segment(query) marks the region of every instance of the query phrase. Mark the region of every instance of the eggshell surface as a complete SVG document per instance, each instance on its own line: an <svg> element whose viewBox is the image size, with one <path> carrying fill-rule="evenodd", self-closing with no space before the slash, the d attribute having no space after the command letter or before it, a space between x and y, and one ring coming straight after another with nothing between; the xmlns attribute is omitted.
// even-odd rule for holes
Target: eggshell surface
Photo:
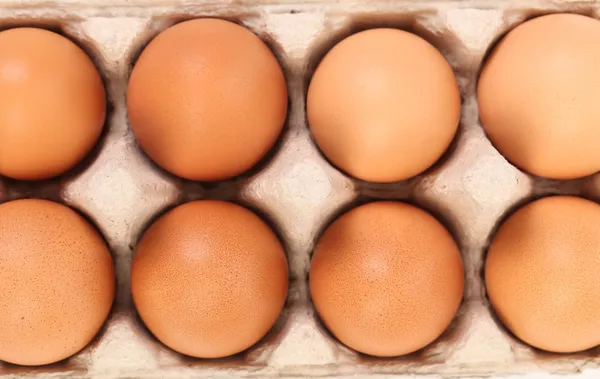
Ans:
<svg viewBox="0 0 600 379"><path fill-rule="evenodd" d="M95 336L103 324L111 308L115 290L115 276L112 259L106 244L96 230L83 218L70 208L50 201L27 199L0 204L0 360L21 365L42 365L56 362L69 357L84 348Z"/></svg>
<svg viewBox="0 0 600 379"><path fill-rule="evenodd" d="M106 97L101 77L93 63L83 50L67 38L50 31L34 28L16 28L0 32L0 174L22 180L36 180L49 178L63 173L73 167L85 157L97 142L102 132L106 113Z"/></svg>
<svg viewBox="0 0 600 379"><path fill-rule="evenodd" d="M398 202L376 202L357 207L338 218L325 232L316 246L310 268L310 291L316 309L324 324L342 343L362 353L382 357L404 355L420 349L432 342L448 327L459 307L463 293L464 275L462 260L457 246L449 232L430 214L414 206Z"/></svg>
<svg viewBox="0 0 600 379"><path fill-rule="evenodd" d="M485 282L490 301L505 326L524 342L543 350L564 353L585 350L600 344L600 278L598 274L600 267L600 236L597 229L600 224L600 205L581 198L565 196L554 196L535 201L519 209L501 225L490 246L485 267Z"/></svg>
<svg viewBox="0 0 600 379"><path fill-rule="evenodd" d="M132 266L131 279L133 299L143 322L159 340L174 350L187 355L204 358L214 358L232 355L242 351L259 341L272 327L280 314L286 299L288 286L288 266L282 246L273 231L253 212L235 204L221 201L195 201L179 206L159 218L144 234L136 249Z"/></svg>
<svg viewBox="0 0 600 379"><path fill-rule="evenodd" d="M176 175L187 179L203 181L216 181L239 175L254 166L272 147L280 134L287 114L287 88L282 70L273 54L261 39L245 28L234 23L216 19L198 19L180 23L159 34L143 51L135 65L129 82L127 105L131 126L143 150L160 166Z"/></svg>
<svg viewBox="0 0 600 379"><path fill-rule="evenodd" d="M420 37L401 30L381 28L363 31L346 38L332 48L317 67L309 86L307 98L307 117L314 139L325 156L336 166L352 176L366 181L381 182L391 182L403 180L419 174L434 164L449 146L457 130L460 117L460 93L452 68L438 50Z"/></svg>
<svg viewBox="0 0 600 379"><path fill-rule="evenodd" d="M494 49L487 60L480 76L477 93L481 120L487 134L494 145L511 163L532 174L555 179L572 179L592 174L600 170L600 150L596 147L600 137L600 108L598 104L600 100L600 45L600 22L589 17L572 14L554 14L536 18L518 26L507 34Z"/></svg>

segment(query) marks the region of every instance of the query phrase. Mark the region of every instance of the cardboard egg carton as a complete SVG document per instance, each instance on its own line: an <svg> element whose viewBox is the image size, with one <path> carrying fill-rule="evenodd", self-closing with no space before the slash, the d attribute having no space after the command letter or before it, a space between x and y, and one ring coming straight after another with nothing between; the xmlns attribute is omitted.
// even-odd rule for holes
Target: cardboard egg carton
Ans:
<svg viewBox="0 0 600 379"><path fill-rule="evenodd" d="M404 1L400 0L348 1L326 1L110 0L0 0L0 25L5 28L17 26L39 26L58 31L82 46L92 57L104 79L110 105L104 133L93 153L74 169L58 178L40 182L0 181L0 201L29 197L45 198L65 203L88 215L102 233L110 247L116 267L118 287L114 307L102 331L86 349L63 362L35 369L0 363L0 377L107 378L288 377L442 377L507 377L532 373L545 375L578 374L579 379L600 377L600 351L596 349L576 354L560 355L538 351L514 339L496 319L488 303L481 275L486 249L495 228L515 207L546 194L574 194L596 199L600 197L600 175L566 182L535 178L518 170L504 159L486 138L479 120L475 94L477 78L487 52L504 33L530 17L546 13L568 11L600 18L600 5L590 1ZM240 177L216 183L199 183L182 180L160 169L140 150L128 124L125 101L128 78L139 53L156 34L181 20L200 17L219 17L239 22L260 36L271 48L283 67L289 89L289 113L282 135L271 153L255 168ZM142 324L135 311L130 294L129 273L133 250L141 234L154 219L175 205L196 199L221 199L234 201L258 211L278 233L287 251L291 280L288 301L275 328L261 341L246 352L227 359L203 360L182 356L159 343ZM336 341L319 322L311 303L307 280L311 252L322 231L340 213L360 203L379 199L394 199L411 202L432 212L450 228L460 248L465 265L466 283L463 303L450 328L435 342L410 356L382 359L357 354ZM434 167L414 178L399 183L375 184L352 179L331 166L315 146L306 122L305 97L311 75L321 58L337 42L356 31L376 27L397 27L420 35L438 48L454 68L462 94L462 115L459 131L449 150Z"/></svg>

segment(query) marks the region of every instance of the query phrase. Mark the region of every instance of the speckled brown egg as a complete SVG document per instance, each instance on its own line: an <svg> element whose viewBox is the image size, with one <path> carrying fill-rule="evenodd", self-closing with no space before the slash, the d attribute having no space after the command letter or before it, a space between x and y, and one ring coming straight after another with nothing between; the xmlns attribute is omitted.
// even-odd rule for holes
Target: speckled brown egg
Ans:
<svg viewBox="0 0 600 379"><path fill-rule="evenodd" d="M131 127L142 148L157 164L174 174L187 179L203 181L216 181L239 175L254 166L273 146L282 129L287 113L287 88L282 70L273 54L262 40L246 28L231 22L215 19L197 19L180 23L159 34L143 51L135 65L129 82L127 104Z"/></svg>
<svg viewBox="0 0 600 379"><path fill-rule="evenodd" d="M257 342L272 328L280 313L286 300L288 285L288 266L282 246L275 234L259 217L249 210L229 202L217 201L195 201L177 207L159 218L144 234L135 252L131 274L131 286L135 305L142 319L150 331L163 343L174 350L187 355L203 358L215 358L228 356L243 351Z"/></svg>
<svg viewBox="0 0 600 379"><path fill-rule="evenodd" d="M50 201L29 199L13 201L0 205L0 360L21 365L45 365L68 358L86 346L98 332L108 315L112 305L115 289L115 277L112 259L108 249L102 238L92 225L70 208Z"/></svg>
<svg viewBox="0 0 600 379"><path fill-rule="evenodd" d="M535 175L557 179L572 179L592 174L600 170L600 150L596 144L600 139L600 70L600 45L600 22L590 17L572 14L554 14L536 18L519 25L507 34L494 49L487 60L480 76L477 93L481 120L487 134L494 145L511 163L524 170Z"/></svg>
<svg viewBox="0 0 600 379"><path fill-rule="evenodd" d="M404 355L423 348L441 335L451 322L461 302L464 284L462 260L457 246L449 232L430 214L414 206L398 202L375 202L357 207L338 218L325 232L316 246L310 268L310 290L315 307L324 324L343 344L362 353L383 357Z"/></svg>
<svg viewBox="0 0 600 379"><path fill-rule="evenodd" d="M600 345L600 244L599 226L600 222L600 205L581 198L565 196L554 196L535 201L519 209L501 225L490 246L485 267L485 281L490 301L500 319L518 338L537 348L553 352L576 352Z"/></svg>
<svg viewBox="0 0 600 379"><path fill-rule="evenodd" d="M22 180L46 179L63 173L73 167L84 158L98 141L104 125L106 110L106 95L100 75L93 63L83 50L67 38L50 31L34 28L16 28L0 32L0 174Z"/></svg>
<svg viewBox="0 0 600 379"><path fill-rule="evenodd" d="M310 82L307 97L307 118L316 143L327 158L340 169L359 179L376 182L392 182L407 179L422 172L434 164L449 146L457 130L460 117L460 92L452 68L438 50L422 38L401 30L382 28L360 32L343 40L331 49L319 64Z"/></svg>

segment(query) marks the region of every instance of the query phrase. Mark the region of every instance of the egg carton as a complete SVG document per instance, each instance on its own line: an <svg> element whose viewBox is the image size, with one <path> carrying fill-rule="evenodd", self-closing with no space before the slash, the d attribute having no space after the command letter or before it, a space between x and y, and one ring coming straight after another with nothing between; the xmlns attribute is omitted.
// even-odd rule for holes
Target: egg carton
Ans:
<svg viewBox="0 0 600 379"><path fill-rule="evenodd" d="M486 137L480 123L476 100L476 81L487 52L507 31L531 17L552 12L576 12L600 19L600 3L584 1L407 1L400 0L348 1L138 0L0 0L0 27L37 26L52 29L69 37L90 54L104 79L109 101L108 118L100 142L84 161L65 175L47 181L29 182L0 179L0 202L29 197L52 199L75 208L87 215L103 234L113 254L118 282L115 304L105 326L90 345L71 358L52 365L34 368L0 363L1 377L112 378L284 377L444 377L507 377L535 374L540 377L569 374L592 378L600 377L600 349L562 355L541 352L518 341L497 321L487 299L482 274L486 249L497 226L513 209L537 197L552 194L571 194L600 199L600 175L569 181L546 180L523 173L507 162ZM289 113L282 135L270 154L246 175L215 183L201 183L182 180L157 167L139 148L128 123L125 101L128 79L137 56L155 35L179 21L199 17L218 17L238 22L256 33L270 46L284 69L289 92ZM258 212L268 221L283 241L290 268L290 289L286 305L274 329L251 349L227 359L203 360L183 356L163 346L145 328L136 313L130 294L130 268L133 250L142 233L154 219L176 205L196 199L221 199L237 202ZM379 199L405 200L430 211L449 227L460 247L465 267L466 282L463 303L450 328L431 345L409 356L382 359L361 355L343 346L320 324L310 299L307 280L311 253L323 229L340 214L358 204ZM356 31L377 27L395 27L418 34L438 48L453 66L462 94L462 115L458 133L447 153L430 169L415 178L392 184L368 183L349 177L329 164L313 142L306 120L305 99L308 83L318 62L333 45Z"/></svg>

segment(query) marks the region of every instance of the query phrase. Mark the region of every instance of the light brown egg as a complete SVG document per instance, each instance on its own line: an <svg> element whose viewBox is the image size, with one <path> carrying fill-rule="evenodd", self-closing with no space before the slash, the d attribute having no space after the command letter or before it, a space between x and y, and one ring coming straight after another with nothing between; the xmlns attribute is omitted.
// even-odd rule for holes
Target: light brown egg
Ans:
<svg viewBox="0 0 600 379"><path fill-rule="evenodd" d="M235 204L221 201L195 201L177 207L159 218L144 234L136 249L132 266L131 281L133 300L142 319L150 331L163 343L174 350L187 355L203 358L215 358L228 356L243 351L257 342L271 329L278 317L286 300L288 285L288 266L282 246L273 231L253 212Z"/></svg>
<svg viewBox="0 0 600 379"><path fill-rule="evenodd" d="M310 269L310 290L315 307L324 324L342 343L362 353L377 356L395 356L407 354L423 348L441 335L451 322L461 302L464 284L464 275L461 257L457 246L449 232L432 216L419 208L401 202L375 202L355 208L338 218L325 232L319 241L314 252Z"/></svg>
<svg viewBox="0 0 600 379"><path fill-rule="evenodd" d="M69 357L85 347L95 336L103 324L111 308L115 290L115 277L112 259L108 249L98 232L84 218L68 207L50 201L29 199L13 201L0 205L0 360L21 365L41 365L53 363Z"/></svg>
<svg viewBox="0 0 600 379"><path fill-rule="evenodd" d="M287 89L282 70L273 54L265 44L249 30L232 22L215 19L198 19L180 23L159 34L143 51L135 65L129 83L127 103L131 126L142 148L157 164L174 174L187 179L205 181L215 181L239 175L254 166L273 146L283 127L287 110Z"/></svg>
<svg viewBox="0 0 600 379"><path fill-rule="evenodd" d="M307 98L307 117L314 139L326 157L336 166L351 175L362 180L377 182L393 182L409 178L422 172L434 164L449 146L457 130L460 117L460 92L452 69L441 53L420 37L404 31L392 29L372 29L355 34L338 43L324 58L317 67L309 86Z"/></svg>
<svg viewBox="0 0 600 379"><path fill-rule="evenodd" d="M0 32L0 174L22 180L46 179L63 173L80 162L98 141L104 125L106 109L106 96L101 78L93 63L83 50L67 38L50 31L34 28L16 28Z"/></svg>
<svg viewBox="0 0 600 379"><path fill-rule="evenodd" d="M600 345L600 248L600 235L597 228L600 223L600 205L578 197L556 196L535 201L521 208L503 223L494 237L490 246L485 267L485 281L490 301L502 321L518 338L537 348L553 352L576 352Z"/></svg>
<svg viewBox="0 0 600 379"><path fill-rule="evenodd" d="M596 146L600 138L600 69L600 44L600 22L589 17L572 14L556 14L536 18L520 25L507 34L494 49L486 62L481 74L478 86L478 101L481 119L486 132L494 146L514 165L534 175L558 179L572 179L592 174L600 170L600 149Z"/></svg>

